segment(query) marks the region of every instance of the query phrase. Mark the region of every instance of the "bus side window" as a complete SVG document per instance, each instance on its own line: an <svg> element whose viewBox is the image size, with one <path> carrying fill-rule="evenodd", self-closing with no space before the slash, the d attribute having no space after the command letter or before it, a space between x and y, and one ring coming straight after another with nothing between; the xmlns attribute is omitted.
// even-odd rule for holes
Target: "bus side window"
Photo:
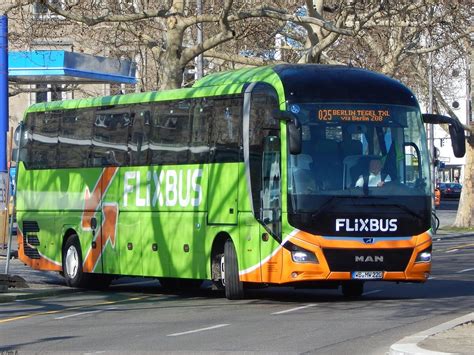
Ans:
<svg viewBox="0 0 474 355"><path fill-rule="evenodd" d="M137 166L140 165L147 165L149 161L148 154L149 156L149 140L151 125L151 106L143 106L141 105L134 108L132 116L133 116L133 123L130 132L128 144L131 157L131 165Z"/></svg>
<svg viewBox="0 0 474 355"><path fill-rule="evenodd" d="M242 128L242 98L214 99L214 112L212 117L211 134L211 149L212 151L211 162L239 162L242 158L241 150L242 144L242 136L241 132Z"/></svg>
<svg viewBox="0 0 474 355"><path fill-rule="evenodd" d="M150 137L150 152L152 164L183 164L188 162L189 145L191 133L190 116L190 100L180 100L182 101L160 102L156 104L153 111L151 132Z"/></svg>
<svg viewBox="0 0 474 355"><path fill-rule="evenodd" d="M22 136L20 140L19 155L19 160L22 161L27 169L31 167L30 160L30 152L32 144L32 131L34 124L34 120L33 116L36 115L33 113L28 113L23 124L21 131Z"/></svg>
<svg viewBox="0 0 474 355"><path fill-rule="evenodd" d="M34 115L32 129L32 139L28 157L29 167L35 169L43 169L56 168L57 166L58 131L59 125L59 120L63 111L52 111L50 112L39 112Z"/></svg>
<svg viewBox="0 0 474 355"><path fill-rule="evenodd" d="M88 166L88 158L90 153L92 125L94 114L93 110L89 109L80 109L76 110L70 110L64 111L60 124L58 160L58 168L79 168Z"/></svg>
<svg viewBox="0 0 474 355"><path fill-rule="evenodd" d="M130 109L126 107L115 106L117 107L106 107L97 109L93 125L92 137L92 154L90 166L118 166L129 165L128 142L129 130L132 121Z"/></svg>
<svg viewBox="0 0 474 355"><path fill-rule="evenodd" d="M204 99L196 100L195 105L193 105L192 124L192 129L190 146L189 163L209 163L211 122L213 117L212 100Z"/></svg>

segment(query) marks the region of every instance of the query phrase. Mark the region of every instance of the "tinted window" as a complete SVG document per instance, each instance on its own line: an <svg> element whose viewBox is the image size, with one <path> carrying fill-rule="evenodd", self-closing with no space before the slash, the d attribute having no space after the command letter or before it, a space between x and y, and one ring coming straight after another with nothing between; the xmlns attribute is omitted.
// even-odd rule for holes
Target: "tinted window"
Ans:
<svg viewBox="0 0 474 355"><path fill-rule="evenodd" d="M213 101L205 99L197 100L193 108L192 132L191 137L189 160L190 163L207 163L209 160L210 147L209 146L211 130L210 129L213 116L213 109L212 107Z"/></svg>
<svg viewBox="0 0 474 355"><path fill-rule="evenodd" d="M59 136L58 167L63 168L71 167L72 168L87 167L89 163L89 159L91 147L91 142L92 124L94 117L94 110L90 109L84 110L66 110L61 118Z"/></svg>
<svg viewBox="0 0 474 355"><path fill-rule="evenodd" d="M150 139L150 152L152 164L183 164L188 162L188 155L191 132L190 115L190 100L184 100L180 101L159 103L155 105L152 119L152 123Z"/></svg>
<svg viewBox="0 0 474 355"><path fill-rule="evenodd" d="M124 107L117 106L109 108L101 108L97 109L95 116L92 133L92 142L93 146L90 166L118 166L128 164L129 158L127 142L128 140L129 129L132 121L129 107Z"/></svg>
<svg viewBox="0 0 474 355"><path fill-rule="evenodd" d="M211 130L211 149L212 153L211 162L236 162L242 159L241 149L242 105L242 98L227 98L225 99L217 99L213 100L213 112Z"/></svg>
<svg viewBox="0 0 474 355"><path fill-rule="evenodd" d="M149 162L149 142L151 126L151 105L141 105L133 108L133 126L131 127L128 145L131 156L131 165L147 165Z"/></svg>
<svg viewBox="0 0 474 355"><path fill-rule="evenodd" d="M37 169L57 168L58 131L60 116L61 118L62 111L54 111L45 113L41 112L30 115L30 124L29 129L31 133L31 137L27 157L27 167Z"/></svg>

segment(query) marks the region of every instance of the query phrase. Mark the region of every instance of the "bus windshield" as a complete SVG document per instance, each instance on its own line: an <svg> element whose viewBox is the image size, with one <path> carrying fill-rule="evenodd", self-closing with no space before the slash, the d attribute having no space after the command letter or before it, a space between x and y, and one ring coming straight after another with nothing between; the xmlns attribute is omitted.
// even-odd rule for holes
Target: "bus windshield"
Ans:
<svg viewBox="0 0 474 355"><path fill-rule="evenodd" d="M354 203L361 205L361 211L371 206L391 205L393 212L422 217L430 192L430 183L427 147L419 109L415 107L389 105L351 104L291 104L290 110L297 115L302 126L302 153L297 155L289 155L288 174L289 214L310 214L314 220L332 210L340 214L349 213L348 208L354 213Z"/></svg>

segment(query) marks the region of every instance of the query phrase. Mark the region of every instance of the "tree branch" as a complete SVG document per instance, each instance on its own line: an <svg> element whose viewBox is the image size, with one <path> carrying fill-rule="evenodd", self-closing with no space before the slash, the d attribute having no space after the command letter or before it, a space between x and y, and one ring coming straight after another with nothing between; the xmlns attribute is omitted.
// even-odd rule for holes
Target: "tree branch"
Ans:
<svg viewBox="0 0 474 355"><path fill-rule="evenodd" d="M277 64L284 64L287 62L282 61L270 60L266 60L262 58L256 57L245 57L240 55L234 54L229 54L217 51L209 50L204 53L204 57L214 58L219 59L226 61L252 66L257 66Z"/></svg>

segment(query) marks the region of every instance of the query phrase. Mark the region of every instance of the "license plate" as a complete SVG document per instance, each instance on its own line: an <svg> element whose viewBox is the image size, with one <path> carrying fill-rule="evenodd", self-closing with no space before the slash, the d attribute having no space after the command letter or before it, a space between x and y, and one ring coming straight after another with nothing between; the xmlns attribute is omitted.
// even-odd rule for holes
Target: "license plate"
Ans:
<svg viewBox="0 0 474 355"><path fill-rule="evenodd" d="M360 279L364 280L371 279L382 279L383 277L383 272L381 271L354 271L356 272L352 272L352 279Z"/></svg>

